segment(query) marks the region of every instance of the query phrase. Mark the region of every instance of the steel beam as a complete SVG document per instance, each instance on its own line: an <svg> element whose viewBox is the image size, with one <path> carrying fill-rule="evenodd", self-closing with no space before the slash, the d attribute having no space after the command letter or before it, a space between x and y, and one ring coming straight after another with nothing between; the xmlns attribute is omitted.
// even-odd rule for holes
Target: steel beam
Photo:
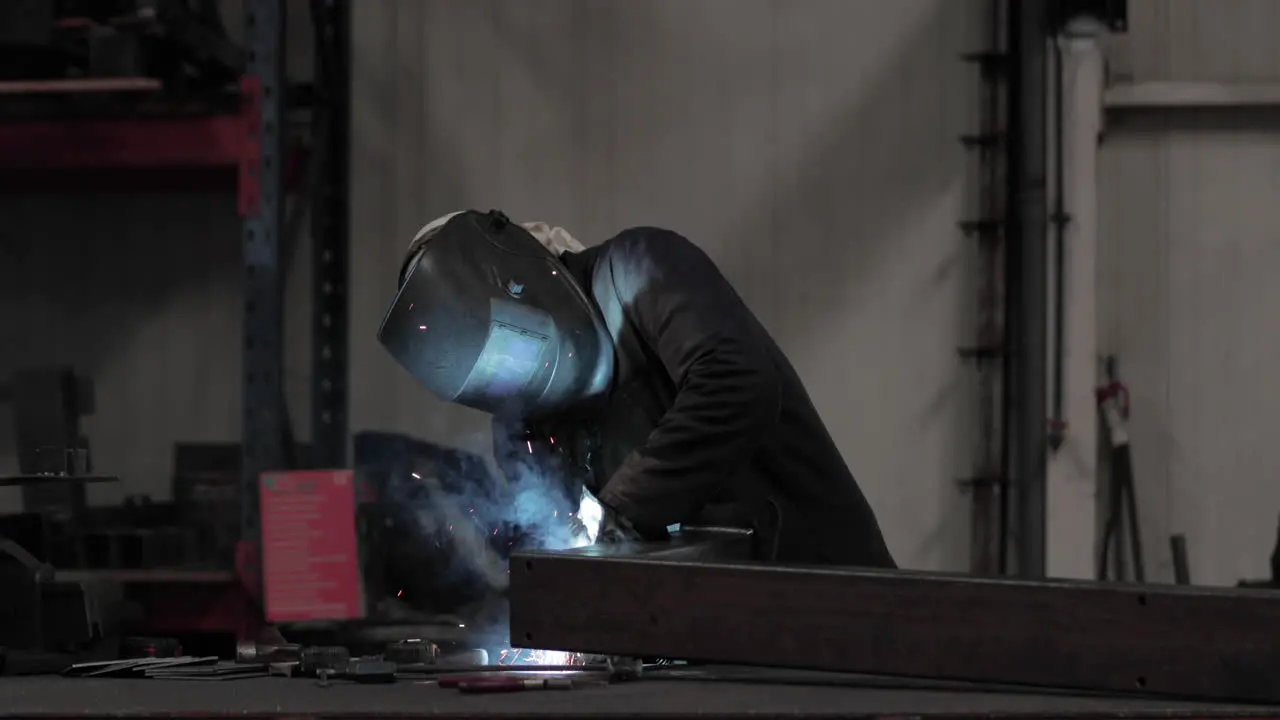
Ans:
<svg viewBox="0 0 1280 720"><path fill-rule="evenodd" d="M511 638L522 646L613 655L674 658L753 665L1219 700L1280 702L1280 647L1271 635L1280 625L1280 598L1275 593L1074 582L982 579L951 575L847 569L809 569L751 564L707 564L638 558L607 558L555 553L517 553L511 561Z"/></svg>

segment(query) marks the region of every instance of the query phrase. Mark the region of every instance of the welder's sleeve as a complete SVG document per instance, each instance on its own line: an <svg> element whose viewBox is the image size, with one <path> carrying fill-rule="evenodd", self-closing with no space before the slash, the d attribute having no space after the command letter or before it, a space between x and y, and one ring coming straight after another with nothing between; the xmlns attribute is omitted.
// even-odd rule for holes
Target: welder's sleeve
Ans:
<svg viewBox="0 0 1280 720"><path fill-rule="evenodd" d="M599 499L632 523L644 535L687 520L725 488L752 457L758 445L774 431L780 413L779 379L764 331L712 260L692 243L675 233L653 229L631 230L615 239L607 262L621 303L625 324L662 364L677 390L671 406L642 447L630 454L601 490Z"/></svg>

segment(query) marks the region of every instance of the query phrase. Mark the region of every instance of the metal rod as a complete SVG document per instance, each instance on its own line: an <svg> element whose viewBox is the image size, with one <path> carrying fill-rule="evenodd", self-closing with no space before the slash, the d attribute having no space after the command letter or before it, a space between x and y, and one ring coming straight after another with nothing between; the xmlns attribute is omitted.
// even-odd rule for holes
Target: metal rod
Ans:
<svg viewBox="0 0 1280 720"><path fill-rule="evenodd" d="M1011 460L1015 498L1015 567L1021 577L1043 577L1046 559L1046 401L1047 353L1046 344L1047 290L1046 105L1048 23L1046 2L1010 2L1010 38L1011 42L1010 95L1009 200L1010 216L1009 301L1011 348L1013 352Z"/></svg>
<svg viewBox="0 0 1280 720"><path fill-rule="evenodd" d="M551 553L516 553L511 564L511 636L514 643L531 647L599 654L695 660L752 665L1219 700L1279 702L1280 686L1273 681L1280 664L1280 650L1260 629L1280 627L1280 599L1270 592L1162 586L1114 585L1090 582L1004 580L935 574L849 569L805 569L755 564L710 564L642 559L594 558Z"/></svg>
<svg viewBox="0 0 1280 720"><path fill-rule="evenodd" d="M1010 138L1006 137L1003 145L1003 163L995 172L994 178L1007 184L992 192L999 192L998 200L992 208L1006 216L1000 243L1000 267L993 269L997 274L995 278L1001 285L997 290L998 306L993 312L1001 317L991 319L999 324L997 333L1005 350L1000 362L998 409L998 445L996 463L998 470L998 499L997 568L999 575L1008 575L1010 568L1010 443L1011 427L1010 402L1011 364L1008 332L1007 281L1000 273L1007 273L1009 262L1009 242L1007 209L1010 204L1007 185L1008 167L1008 147ZM990 29L995 51L1003 54L1009 51L1008 12L1006 0L993 0ZM1002 72L1000 86L1004 94L1003 102L997 102L996 112L998 120L1007 128L1010 96L1008 92L1007 75Z"/></svg>
<svg viewBox="0 0 1280 720"><path fill-rule="evenodd" d="M1064 64L1061 43L1055 39L1052 43L1053 129L1052 143L1054 180L1053 212L1050 218L1053 234L1052 355L1048 360L1051 364L1052 377L1050 393L1050 418L1048 438L1049 449L1056 452L1065 440L1064 389L1066 317L1066 233L1069 220L1066 207L1065 114Z"/></svg>

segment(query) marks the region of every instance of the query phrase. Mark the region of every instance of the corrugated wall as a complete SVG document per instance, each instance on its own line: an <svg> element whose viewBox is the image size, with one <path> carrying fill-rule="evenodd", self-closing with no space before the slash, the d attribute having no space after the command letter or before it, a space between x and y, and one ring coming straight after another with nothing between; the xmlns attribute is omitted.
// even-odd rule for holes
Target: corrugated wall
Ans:
<svg viewBox="0 0 1280 720"><path fill-rule="evenodd" d="M957 55L979 47L983 3L946 0L665 0L611 3L567 0L537 2L382 0L355 3L353 427L393 428L488 450L485 418L435 402L388 359L373 340L407 242L417 228L438 214L467 206L504 208L512 217L561 223L589 243L633 224L658 224L681 230L711 253L794 360L826 421L882 517L893 551L909 566L963 568L967 557L967 511L954 479L968 474L974 377L957 362L955 347L971 341L970 308L975 304L969 247L955 229L970 199L972 168L956 138L976 123L977 76Z"/></svg>
<svg viewBox="0 0 1280 720"><path fill-rule="evenodd" d="M1194 581L1228 585L1243 577L1265 577L1280 508L1280 456L1275 452L1274 419L1280 415L1280 394L1273 379L1280 362L1280 324L1275 279L1280 273L1280 203L1280 114L1234 110L1152 115L1114 121L1103 145L1101 164L1102 201L1100 346L1119 355L1122 371L1133 392L1133 441L1147 554L1161 579L1171 577L1167 535L1187 533ZM1280 4L1267 0L1130 0L1131 36L1114 48L1113 67L1137 81L1280 82L1280 50L1272 32L1280 21Z"/></svg>

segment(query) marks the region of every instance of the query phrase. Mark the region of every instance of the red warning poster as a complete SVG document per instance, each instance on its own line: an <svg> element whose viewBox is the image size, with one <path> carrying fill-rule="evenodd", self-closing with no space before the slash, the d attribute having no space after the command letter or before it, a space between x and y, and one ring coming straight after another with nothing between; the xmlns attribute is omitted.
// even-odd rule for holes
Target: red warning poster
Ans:
<svg viewBox="0 0 1280 720"><path fill-rule="evenodd" d="M263 475L260 484L260 504L264 597L267 619L271 622L354 619L364 617L364 599L359 565L354 477L351 470L277 472Z"/></svg>

